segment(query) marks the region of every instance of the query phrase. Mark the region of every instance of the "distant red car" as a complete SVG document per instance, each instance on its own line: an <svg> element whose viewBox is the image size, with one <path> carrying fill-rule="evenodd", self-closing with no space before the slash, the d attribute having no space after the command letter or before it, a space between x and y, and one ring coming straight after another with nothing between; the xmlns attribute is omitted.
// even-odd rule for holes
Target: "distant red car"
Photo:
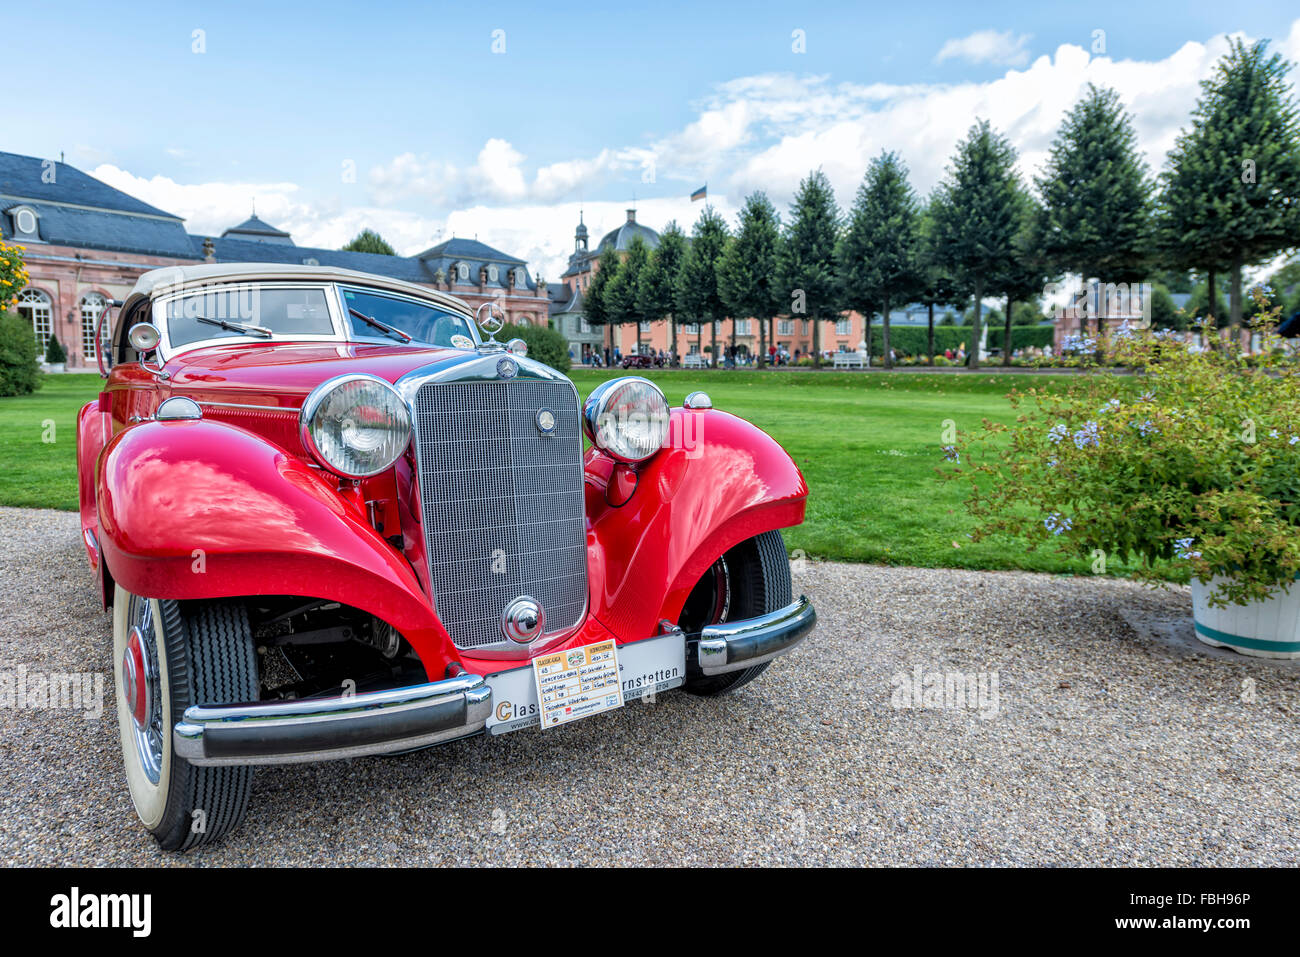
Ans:
<svg viewBox="0 0 1300 957"><path fill-rule="evenodd" d="M634 376L607 380L583 404L566 376L527 357L523 341L484 339L463 301L422 287L343 270L249 264L170 268L143 274L118 313L100 397L80 410L78 426L80 516L88 558L113 613L113 660L120 736L130 794L140 818L165 849L181 849L217 839L241 821L250 797L251 766L407 751L474 734L555 727L673 687L713 696L749 681L808 634L816 619L808 600L794 597L780 529L803 521L807 486L790 457L762 431L693 394L672 410L655 384Z"/></svg>
<svg viewBox="0 0 1300 957"><path fill-rule="evenodd" d="M660 367L664 366L664 360L656 356L637 354L631 354L623 357L620 363L621 367L625 369L634 368L642 368L640 369Z"/></svg>

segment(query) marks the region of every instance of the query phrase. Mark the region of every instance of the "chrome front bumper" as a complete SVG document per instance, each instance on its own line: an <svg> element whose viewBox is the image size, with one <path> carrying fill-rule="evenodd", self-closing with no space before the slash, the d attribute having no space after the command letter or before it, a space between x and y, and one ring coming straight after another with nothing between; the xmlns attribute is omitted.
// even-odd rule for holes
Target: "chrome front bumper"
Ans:
<svg viewBox="0 0 1300 957"><path fill-rule="evenodd" d="M172 731L175 754L195 765L264 765L319 761L401 752L483 732L493 711L493 690L484 676L463 672L445 680L407 687L340 697L189 707ZM788 606L768 615L706 627L697 635L682 634L687 658L705 676L745 669L771 660L793 649L814 626L817 618L809 600L802 596Z"/></svg>
<svg viewBox="0 0 1300 957"><path fill-rule="evenodd" d="M781 609L758 617L708 626L699 633L695 658L701 672L709 676L741 670L767 662L792 650L816 624L815 610L806 595Z"/></svg>
<svg viewBox="0 0 1300 957"><path fill-rule="evenodd" d="M476 733L484 729L492 708L492 691L482 676L466 673L426 684L341 697L228 705L191 705L172 731L175 753L195 765L262 765L319 761L405 751Z"/></svg>

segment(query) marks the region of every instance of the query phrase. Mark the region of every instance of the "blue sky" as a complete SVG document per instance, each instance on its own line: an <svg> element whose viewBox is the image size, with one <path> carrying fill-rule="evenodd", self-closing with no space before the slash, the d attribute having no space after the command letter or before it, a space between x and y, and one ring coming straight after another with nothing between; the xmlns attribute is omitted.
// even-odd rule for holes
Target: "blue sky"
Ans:
<svg viewBox="0 0 1300 957"><path fill-rule="evenodd" d="M1152 167L1158 166L1228 32L1268 38L1295 60L1300 56L1300 17L1294 4L1089 3L1058 7L1035 4L659 4L306 4L131 4L128 14L99 3L11 4L5 14L8 36L22 38L27 69L5 71L19 106L10 116L0 148L38 156L57 156L184 217L194 231L219 230L242 219L255 199L259 213L306 244L339 245L366 224L378 228L408 253L451 234L475 234L557 275L581 203L594 232L615 226L635 192L642 219L658 229L670 215L689 222L700 210L685 200L689 190L708 180L712 199L730 215L748 190L763 187L782 206L807 170L822 165L846 205L870 157L887 147L903 154L922 193L939 177L953 145L976 115L989 116L1021 149L1023 173L1031 177L1064 110L1088 80L1115 85L1128 102ZM806 52L794 52L798 30Z"/></svg>

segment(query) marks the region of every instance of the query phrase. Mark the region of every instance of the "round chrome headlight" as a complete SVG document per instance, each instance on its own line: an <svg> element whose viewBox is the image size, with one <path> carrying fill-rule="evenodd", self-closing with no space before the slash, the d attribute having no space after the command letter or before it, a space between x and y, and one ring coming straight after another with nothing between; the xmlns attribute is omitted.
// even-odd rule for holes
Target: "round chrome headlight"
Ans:
<svg viewBox="0 0 1300 957"><path fill-rule="evenodd" d="M331 471L348 478L361 478L375 475L389 468L405 451L411 439L412 430L409 412L405 402L389 383L375 376L364 374L350 374L329 380L316 387L309 395L300 412L300 433L304 445L321 464Z"/></svg>
<svg viewBox="0 0 1300 957"><path fill-rule="evenodd" d="M625 462L639 462L655 454L663 445L668 435L669 421L669 408L663 393L655 384L641 377L623 377L607 381L592 391L584 407L584 430L593 444L616 459Z"/></svg>

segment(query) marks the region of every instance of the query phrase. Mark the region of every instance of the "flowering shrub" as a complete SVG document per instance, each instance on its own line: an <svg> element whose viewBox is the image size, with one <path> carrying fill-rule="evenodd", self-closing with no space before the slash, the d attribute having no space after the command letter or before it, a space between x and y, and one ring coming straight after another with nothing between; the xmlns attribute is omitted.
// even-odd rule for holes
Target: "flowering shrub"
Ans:
<svg viewBox="0 0 1300 957"><path fill-rule="evenodd" d="M25 247L18 245L9 245L0 240L0 312L4 312L15 303L19 292L28 285L29 279L22 255Z"/></svg>
<svg viewBox="0 0 1300 957"><path fill-rule="evenodd" d="M1262 599L1300 574L1300 367L1269 327L1259 325L1265 347L1248 360L1238 343L1208 334L1213 347L1200 351L1167 332L1135 332L1123 327L1100 344L1104 360L1114 360L1135 370L1131 376L1096 367L1055 391L1035 388L1010 393L1017 418L1010 425L987 422L976 433L959 433L956 447L945 447L944 478L970 482L967 510L980 522L973 539L1004 533L1019 536L1033 548L1050 542L1067 554L1135 563L1135 577L1151 580L1170 577L1171 562L1203 582L1225 576L1210 598L1216 606Z"/></svg>

